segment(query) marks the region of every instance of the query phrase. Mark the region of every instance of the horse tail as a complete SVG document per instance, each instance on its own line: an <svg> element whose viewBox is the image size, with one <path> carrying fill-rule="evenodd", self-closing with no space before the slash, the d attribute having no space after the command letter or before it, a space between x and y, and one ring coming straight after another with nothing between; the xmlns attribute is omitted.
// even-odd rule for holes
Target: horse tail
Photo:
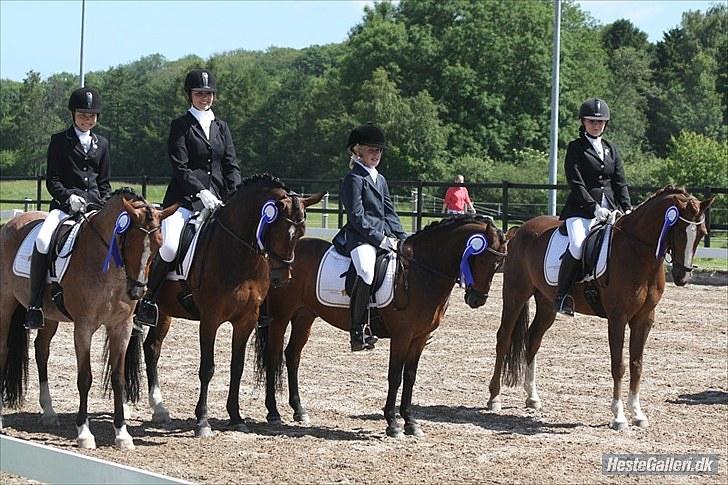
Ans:
<svg viewBox="0 0 728 485"><path fill-rule="evenodd" d="M525 357L529 319L529 304L527 300L521 309L512 333L510 346L506 355L502 374L504 385L511 387L518 385L521 381L522 376L525 368Z"/></svg>
<svg viewBox="0 0 728 485"><path fill-rule="evenodd" d="M17 408L22 404L27 387L28 377L28 354L29 332L24 327L26 308L18 304L12 316L7 343L8 351L4 374L2 377L2 389L0 389L0 397L12 408Z"/></svg>
<svg viewBox="0 0 728 485"><path fill-rule="evenodd" d="M255 373L256 385L260 386L266 383L267 370L273 370L273 377L275 384L275 388L279 390L283 387L281 380L283 364L282 351L277 357L277 365L274 364L274 359L271 359L269 345L270 325L256 326L256 366Z"/></svg>
<svg viewBox="0 0 728 485"><path fill-rule="evenodd" d="M141 334L138 335L132 334L129 340L126 351L124 371L125 395L128 402L137 403L140 398L140 384L141 366L142 344ZM111 385L111 369L109 345L109 339L107 334L103 352L103 356L105 363L105 368L103 382L103 388L106 396L110 397L112 392Z"/></svg>

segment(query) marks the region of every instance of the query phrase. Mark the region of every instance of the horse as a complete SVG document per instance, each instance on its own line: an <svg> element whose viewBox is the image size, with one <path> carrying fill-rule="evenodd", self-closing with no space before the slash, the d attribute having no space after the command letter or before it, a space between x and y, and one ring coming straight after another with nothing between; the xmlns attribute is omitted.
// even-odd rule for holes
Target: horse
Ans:
<svg viewBox="0 0 728 485"><path fill-rule="evenodd" d="M49 287L44 291L44 306L45 326L39 330L35 342L35 352L40 384L41 422L47 425L58 423L49 391L47 370L50 342L58 327L58 321L73 321L78 387L80 398L76 419L77 443L80 448L96 448L95 439L89 428L87 399L92 380L90 353L92 336L101 325L106 328L111 366L110 377L114 399L115 446L122 449L134 449L133 441L126 429L123 406L125 398L137 399L139 374L125 374L125 355L132 330L132 315L137 300L142 297L151 257L161 244L160 222L177 208L158 211L127 187L113 192L100 210L83 218L62 284L64 306L68 316L52 302ZM14 217L0 229L0 359L0 388L3 398L0 402L0 429L2 429L2 403L17 407L23 402L27 379L28 351L28 331L23 328L29 293L29 279L13 274L13 260L25 236L48 215L44 212L27 212ZM106 271L101 269L113 255L117 264L109 264ZM129 355L129 360L140 361L138 353Z"/></svg>
<svg viewBox="0 0 728 485"><path fill-rule="evenodd" d="M163 342L171 325L172 317L199 321L200 366L199 370L200 392L195 412L196 418L195 437L213 436L208 419L207 397L209 384L214 374L214 347L217 330L223 322L230 321L233 326L231 370L227 407L230 418L229 426L238 431L247 431L239 410L239 387L243 371L247 341L257 322L259 307L270 287L286 284L290 280L296 244L305 231L305 208L319 202L325 194L319 193L304 197L289 191L281 181L268 174L260 174L244 180L235 193L217 212L210 225L204 241L200 241L189 273L187 283L200 314L193 314L177 300L183 285L179 282L167 281L162 286L158 300L159 320L156 327L151 327L144 341L144 350L152 421L158 423L170 423L170 414L162 399L157 368ZM268 227L264 235L257 235L262 217L267 217ZM131 348L139 337L132 337Z"/></svg>
<svg viewBox="0 0 728 485"><path fill-rule="evenodd" d="M398 251L401 268L396 279L393 302L379 310L381 321L374 332L379 336L391 338L388 378L388 393L383 413L387 422L386 435L399 438L403 433L396 417L395 404L400 385L404 383L399 411L405 422L404 434L419 436L424 434L411 412L411 402L419 359L429 337L438 327L446 311L453 286L461 273L461 263L465 261L472 276L466 287L465 300L472 309L486 304L493 276L507 253L507 237L495 227L491 219L480 216L455 216L431 224L405 240ZM267 420L271 424L281 424L276 402L276 391L282 371L284 334L290 321L291 332L285 355L288 377L289 403L294 412L293 419L306 424L309 419L299 394L298 372L302 350L308 340L314 319L319 317L339 329L348 330L351 325L349 309L324 306L316 298L317 271L323 256L332 245L326 241L312 238L303 238L297 248L298 257L293 267L293 277L289 285L271 290L268 295L268 308L272 321L267 327L259 328L256 334L257 369L260 376L265 375ZM473 238L480 239L480 252L476 255L464 254Z"/></svg>
<svg viewBox="0 0 728 485"><path fill-rule="evenodd" d="M640 405L639 395L644 347L655 318L655 308L662 296L665 287L664 254L672 254L672 279L677 286L684 286L690 279L694 254L702 237L706 234L705 212L714 201L714 197L701 201L683 189L669 185L659 190L630 213L618 219L614 225L607 272L596 280L603 310L606 314L613 383L611 406L613 417L609 427L618 430L628 427L621 396L622 380L624 374L623 349L626 325L630 327L629 350L630 383L627 404L635 426L646 428L649 422ZM503 302L501 321L497 334L496 359L492 378L489 386L490 396L486 407L495 413L501 410L500 379L502 374L506 385L513 386L523 379L527 408L539 410L542 406L536 387L536 356L544 335L555 320L554 299L557 287L546 284L544 276L544 256L551 234L561 222L554 217L540 216L528 221L519 228L509 247L509 254L504 265ZM584 283L578 283L573 290L576 311L586 315L595 315L584 294ZM536 313L529 327L529 299L532 295L536 301Z"/></svg>

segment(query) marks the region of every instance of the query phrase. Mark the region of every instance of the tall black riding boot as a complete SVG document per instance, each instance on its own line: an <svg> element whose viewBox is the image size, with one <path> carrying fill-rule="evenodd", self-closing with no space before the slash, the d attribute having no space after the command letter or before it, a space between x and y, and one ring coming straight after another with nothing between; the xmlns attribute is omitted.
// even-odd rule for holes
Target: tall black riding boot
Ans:
<svg viewBox="0 0 728 485"><path fill-rule="evenodd" d="M371 285L366 284L361 278L357 276L352 291L350 306L351 314L351 326L350 330L351 344L351 350L356 351L374 349L374 344L378 341L377 337L372 335L368 336L365 335L366 320L370 298Z"/></svg>
<svg viewBox="0 0 728 485"><path fill-rule="evenodd" d="M147 291L137 305L136 312L134 318L134 323L138 325L156 326L158 318L158 308L156 302L159 292L168 272L170 271L172 264L164 261L158 253L152 263L147 284Z"/></svg>
<svg viewBox="0 0 728 485"><path fill-rule="evenodd" d="M48 255L40 252L34 247L31 259L30 278L30 290L29 301L26 315L25 326L28 329L39 329L44 327L44 315L42 310L44 290L45 290L48 267Z"/></svg>
<svg viewBox="0 0 728 485"><path fill-rule="evenodd" d="M556 312L574 317L574 302L573 297L569 294L574 283L578 275L578 271L581 264L581 261L574 258L568 249L562 258L561 265L559 271L557 293L556 298L554 303Z"/></svg>

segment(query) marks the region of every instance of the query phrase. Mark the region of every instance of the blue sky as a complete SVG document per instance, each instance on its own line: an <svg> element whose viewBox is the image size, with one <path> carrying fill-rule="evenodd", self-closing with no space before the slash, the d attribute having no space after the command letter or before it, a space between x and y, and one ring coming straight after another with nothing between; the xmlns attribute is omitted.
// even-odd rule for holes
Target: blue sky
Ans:
<svg viewBox="0 0 728 485"><path fill-rule="evenodd" d="M130 1L86 0L84 60L85 71L95 71L130 62L150 54L159 53L171 61L192 53L206 59L214 54L237 49L262 50L272 46L300 48L315 44L337 43L345 40L351 28L361 21L364 6L374 2L361 0L277 1ZM0 78L22 80L30 69L40 72L43 78L58 72L79 72L81 0L36 1L32 0L0 0ZM579 4L603 25L625 17L647 33L651 42L661 40L663 32L679 25L683 11L707 9L715 1L681 0L666 1L654 0L634 1L578 0Z"/></svg>

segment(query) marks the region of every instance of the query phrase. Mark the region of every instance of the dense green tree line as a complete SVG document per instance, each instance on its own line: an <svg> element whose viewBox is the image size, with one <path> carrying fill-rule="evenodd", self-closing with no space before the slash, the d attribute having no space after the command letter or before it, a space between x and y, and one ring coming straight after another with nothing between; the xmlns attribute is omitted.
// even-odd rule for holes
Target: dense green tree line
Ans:
<svg viewBox="0 0 728 485"><path fill-rule="evenodd" d="M460 171L471 181L512 181L542 183L547 182L553 6L552 1L403 0L396 4L382 2L367 10L344 43L297 49L272 48L264 52L230 51L205 60L192 55L172 62L157 54L86 76L86 84L101 89L105 105L98 128L112 143L113 176L167 176L166 140L170 121L189 105L181 87L187 70L208 67L218 76L219 96L213 110L230 124L243 174L266 170L285 178L337 178L347 168L344 147L348 131L358 123L371 120L385 128L391 144L382 169L390 179L446 180ZM560 128L560 148L577 134L576 112L583 99L596 95L608 100L613 113L607 136L620 146L631 184L661 185L670 181L688 185L728 186L728 8L724 5L685 14L681 23L655 44L626 19L602 27L570 1L564 3L562 10ZM46 80L32 70L22 82L0 81L0 169L3 175L33 175L43 172L49 135L68 126L67 96L78 83L78 76L66 73L51 74Z"/></svg>

